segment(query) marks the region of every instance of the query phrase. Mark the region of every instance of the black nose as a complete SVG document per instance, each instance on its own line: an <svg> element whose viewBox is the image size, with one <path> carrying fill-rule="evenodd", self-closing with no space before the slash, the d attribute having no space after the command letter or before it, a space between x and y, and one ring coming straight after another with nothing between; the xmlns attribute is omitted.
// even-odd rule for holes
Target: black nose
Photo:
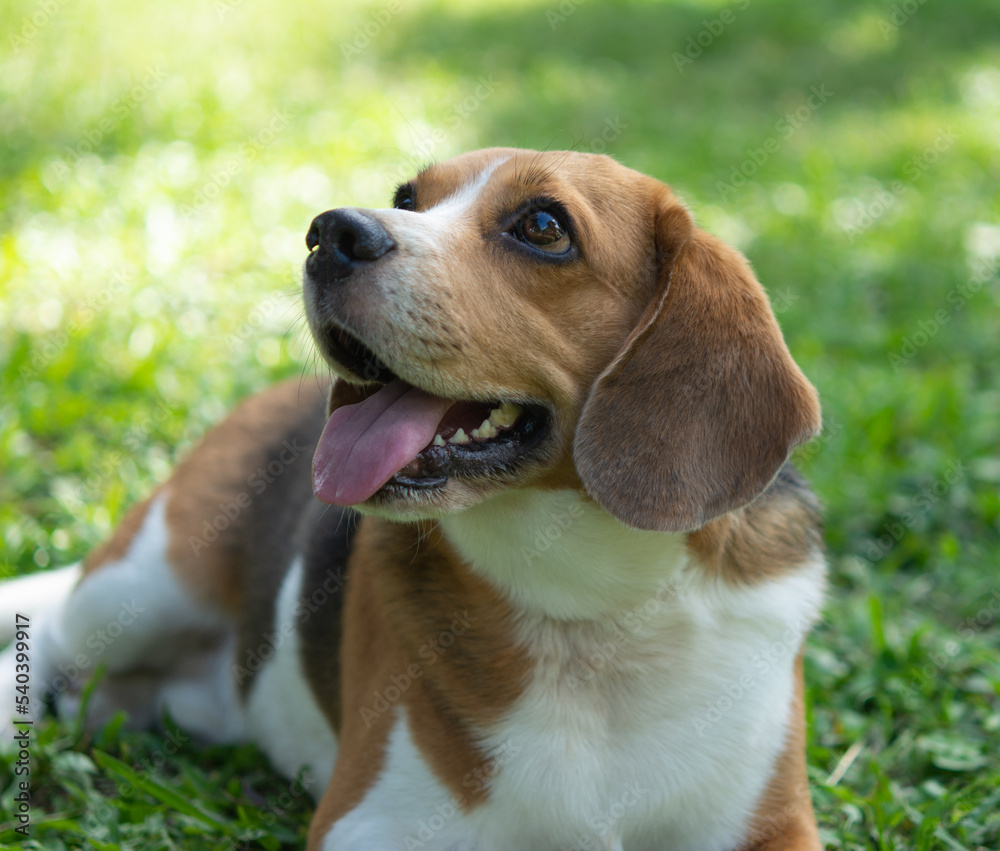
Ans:
<svg viewBox="0 0 1000 851"><path fill-rule="evenodd" d="M363 211L347 208L323 212L313 220L306 236L306 243L311 252L306 262L306 269L309 275L319 281L336 280L346 278L360 265L377 260L395 247L395 243L387 232L375 218Z"/></svg>

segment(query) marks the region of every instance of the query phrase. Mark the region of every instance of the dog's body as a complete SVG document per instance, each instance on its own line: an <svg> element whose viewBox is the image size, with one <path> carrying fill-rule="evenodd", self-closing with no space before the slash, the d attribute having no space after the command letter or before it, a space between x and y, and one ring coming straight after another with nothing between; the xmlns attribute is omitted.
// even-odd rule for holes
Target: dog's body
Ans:
<svg viewBox="0 0 1000 851"><path fill-rule="evenodd" d="M89 706L94 723L125 707L136 724L154 723L164 707L184 727L213 741L255 740L289 776L306 766L319 802L309 837L315 851L550 849L818 849L805 772L800 645L821 604L824 570L815 500L786 461L789 451L819 429L816 395L788 355L761 288L739 255L696 229L666 187L602 157L492 149L433 166L397 193L397 210L332 210L312 223L304 286L310 326L338 377L331 394L304 381L281 385L242 403L85 564L79 585L45 618L32 676L44 683L102 661L108 669ZM125 603L133 614L118 639L98 642ZM78 677L56 699L69 712L80 691Z"/></svg>

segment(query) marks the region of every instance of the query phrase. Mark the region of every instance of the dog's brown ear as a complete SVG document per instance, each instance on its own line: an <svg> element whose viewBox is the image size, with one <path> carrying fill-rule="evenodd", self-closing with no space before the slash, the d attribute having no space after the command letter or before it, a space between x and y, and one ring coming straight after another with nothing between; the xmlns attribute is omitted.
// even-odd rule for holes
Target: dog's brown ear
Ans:
<svg viewBox="0 0 1000 851"><path fill-rule="evenodd" d="M818 433L821 416L816 392L791 358L765 294L742 255L694 226L688 212L665 191L654 212L658 278L653 298L620 352L594 383L584 407L575 436L574 455L578 472L590 496L612 515L635 528L681 532L698 528L717 516L751 502L768 487L794 447Z"/></svg>

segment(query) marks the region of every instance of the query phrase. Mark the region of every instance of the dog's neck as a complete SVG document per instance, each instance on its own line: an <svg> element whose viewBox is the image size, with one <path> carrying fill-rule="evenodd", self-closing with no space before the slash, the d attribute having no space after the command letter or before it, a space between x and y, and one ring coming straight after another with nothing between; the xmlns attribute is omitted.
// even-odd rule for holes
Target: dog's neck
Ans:
<svg viewBox="0 0 1000 851"><path fill-rule="evenodd" d="M641 531L623 525L575 490L544 491L532 489L502 493L472 508L440 520L441 527L460 555L478 572L498 586L520 610L563 620L601 620L618 615L661 593L678 576L688 562L684 535Z"/></svg>

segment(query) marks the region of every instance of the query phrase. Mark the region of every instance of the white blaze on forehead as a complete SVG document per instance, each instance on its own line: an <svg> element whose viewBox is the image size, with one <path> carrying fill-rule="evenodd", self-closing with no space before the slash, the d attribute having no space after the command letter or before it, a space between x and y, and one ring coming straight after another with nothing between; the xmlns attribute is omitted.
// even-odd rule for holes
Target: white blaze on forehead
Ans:
<svg viewBox="0 0 1000 851"><path fill-rule="evenodd" d="M469 223L473 221L473 213L481 203L483 192L497 168L507 161L508 157L499 157L471 176L456 191L429 209L415 213L393 208L372 210L379 222L385 226L403 253L409 256L410 262L423 263L433 262L447 252L455 243L456 236L455 225L459 223ZM406 279L409 286L421 288L427 284L416 275ZM406 322L406 315L404 311L398 314L399 321Z"/></svg>
<svg viewBox="0 0 1000 851"><path fill-rule="evenodd" d="M435 245L425 241L429 236L432 240L453 238L451 227L458 221L468 218L478 205L483 191L496 169L509 158L498 158L472 176L456 191L434 206L415 215L411 212L393 209L377 210L379 219L388 226L393 237L410 243L411 247L433 249Z"/></svg>
<svg viewBox="0 0 1000 851"><path fill-rule="evenodd" d="M497 168L509 159L505 157L495 160L484 168L476 175L466 182L454 193L439 203L424 211L424 215L431 217L461 217L468 213L476 204L482 191Z"/></svg>

